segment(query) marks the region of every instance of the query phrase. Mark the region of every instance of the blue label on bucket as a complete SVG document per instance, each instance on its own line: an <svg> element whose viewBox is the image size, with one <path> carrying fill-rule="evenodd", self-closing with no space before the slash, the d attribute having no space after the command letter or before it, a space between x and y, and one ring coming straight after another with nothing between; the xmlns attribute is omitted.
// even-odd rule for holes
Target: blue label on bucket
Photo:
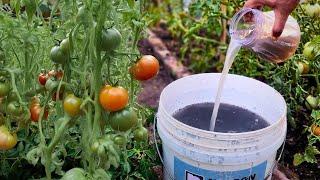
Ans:
<svg viewBox="0 0 320 180"><path fill-rule="evenodd" d="M174 174L175 180L263 180L265 175L266 167L267 163L266 161L260 164L248 169L245 169L237 171L228 171L226 172L214 171L198 168L186 163L175 157L174 160Z"/></svg>

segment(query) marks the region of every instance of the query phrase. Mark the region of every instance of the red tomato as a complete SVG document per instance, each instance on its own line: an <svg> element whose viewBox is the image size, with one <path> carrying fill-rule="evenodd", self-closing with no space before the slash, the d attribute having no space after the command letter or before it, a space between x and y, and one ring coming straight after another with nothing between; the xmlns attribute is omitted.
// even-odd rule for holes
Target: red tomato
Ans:
<svg viewBox="0 0 320 180"><path fill-rule="evenodd" d="M157 59L153 56L149 55L145 55L133 66L130 69L130 71L134 78L138 80L142 81L150 79L156 75L159 71L159 63Z"/></svg>
<svg viewBox="0 0 320 180"><path fill-rule="evenodd" d="M48 78L46 74L42 73L40 75L39 73L38 79L39 83L43 86L45 85Z"/></svg>
<svg viewBox="0 0 320 180"><path fill-rule="evenodd" d="M29 110L30 110L31 117L30 117L33 122L38 122L40 117L41 109L41 107L39 103L35 102L31 102L31 105ZM43 117L43 119L47 119L48 117L48 111L49 110L45 109Z"/></svg>

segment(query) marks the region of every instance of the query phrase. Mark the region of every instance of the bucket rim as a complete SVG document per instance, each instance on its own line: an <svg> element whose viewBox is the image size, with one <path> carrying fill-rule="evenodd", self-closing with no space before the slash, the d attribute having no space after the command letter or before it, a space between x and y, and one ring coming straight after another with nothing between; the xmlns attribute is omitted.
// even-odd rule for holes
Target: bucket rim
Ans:
<svg viewBox="0 0 320 180"><path fill-rule="evenodd" d="M194 132L191 134L196 134L197 132L203 134L207 134L204 136L208 137L223 136L235 137L233 136L248 136L252 135L270 133L269 129L273 129L284 120L286 119L287 113L287 107L286 102L283 96L275 89L269 85L253 78L250 78L245 76L229 73L228 76L233 76L233 77L245 79L250 81L254 81L259 84L260 84L269 88L275 92L275 95L277 95L281 102L284 106L284 110L281 116L272 124L264 128L253 131L244 132L236 133L227 133L210 131L197 128L190 126L179 121L166 111L165 109L161 100L162 99L167 88L169 88L179 81L180 81L194 77L199 76L217 75L221 75L221 73L199 73L201 74L196 74L187 76L176 80L167 85L163 90L160 95L159 106L158 111L159 113L159 109L168 117L180 126L191 129ZM162 108L163 110L160 109Z"/></svg>

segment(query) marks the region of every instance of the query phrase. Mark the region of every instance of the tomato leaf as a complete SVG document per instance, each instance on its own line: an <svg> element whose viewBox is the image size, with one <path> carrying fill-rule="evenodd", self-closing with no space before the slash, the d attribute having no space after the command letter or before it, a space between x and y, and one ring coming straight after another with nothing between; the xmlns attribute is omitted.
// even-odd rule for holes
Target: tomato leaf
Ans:
<svg viewBox="0 0 320 180"><path fill-rule="evenodd" d="M302 154L298 153L294 155L293 165L296 166L297 166L304 162L305 160L304 161L304 156Z"/></svg>
<svg viewBox="0 0 320 180"><path fill-rule="evenodd" d="M93 179L100 179L111 180L111 175L107 173L104 169L99 169L95 170L95 171L93 175Z"/></svg>
<svg viewBox="0 0 320 180"><path fill-rule="evenodd" d="M27 153L26 158L26 159L30 164L35 165L36 165L40 157L40 149L38 148L34 148L36 149L33 149Z"/></svg>
<svg viewBox="0 0 320 180"><path fill-rule="evenodd" d="M134 0L127 0L127 2L130 8L133 8L134 6L134 2L135 4Z"/></svg>
<svg viewBox="0 0 320 180"><path fill-rule="evenodd" d="M319 150L314 146L308 146L305 151L305 155L304 158L307 162L312 163L316 163L317 161L316 157L315 156L315 155L320 154Z"/></svg>
<svg viewBox="0 0 320 180"><path fill-rule="evenodd" d="M318 110L313 110L311 114L311 116L313 119L317 121L318 120L320 120L320 111Z"/></svg>

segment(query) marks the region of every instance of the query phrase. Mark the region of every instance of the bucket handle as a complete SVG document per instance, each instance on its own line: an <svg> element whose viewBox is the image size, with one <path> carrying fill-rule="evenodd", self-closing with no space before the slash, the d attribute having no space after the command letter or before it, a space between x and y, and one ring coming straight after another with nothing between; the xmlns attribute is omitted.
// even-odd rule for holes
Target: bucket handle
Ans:
<svg viewBox="0 0 320 180"><path fill-rule="evenodd" d="M271 168L269 173L267 173L267 175L265 179L266 180L271 176L275 169L278 163L282 157L284 150L286 139L286 135L285 137L283 143L282 143L280 152L277 158L276 159L276 160L273 164ZM285 133L286 134L287 134L287 128Z"/></svg>
<svg viewBox="0 0 320 180"><path fill-rule="evenodd" d="M163 166L163 170L164 170L171 180L174 180L174 177L172 175L165 166L164 163L164 161L160 152L157 141L156 134L157 128L156 124L157 122L157 118L155 114L154 118L153 127L153 138L157 153Z"/></svg>
<svg viewBox="0 0 320 180"><path fill-rule="evenodd" d="M163 165L163 169L169 177L172 180L174 180L174 177L172 175L164 165L164 161L160 152L159 147L157 141L156 135L157 129L156 122L157 124L157 118L155 114L154 118L153 127L153 138L156 150L160 160ZM277 164L280 160L283 154L284 149L286 140L286 136L284 140L284 141L281 146L281 149L279 155L276 159L267 175L264 180L266 180L271 176L274 171L275 168ZM285 135L287 133L287 129L286 131ZM252 171L252 166L251 169Z"/></svg>

